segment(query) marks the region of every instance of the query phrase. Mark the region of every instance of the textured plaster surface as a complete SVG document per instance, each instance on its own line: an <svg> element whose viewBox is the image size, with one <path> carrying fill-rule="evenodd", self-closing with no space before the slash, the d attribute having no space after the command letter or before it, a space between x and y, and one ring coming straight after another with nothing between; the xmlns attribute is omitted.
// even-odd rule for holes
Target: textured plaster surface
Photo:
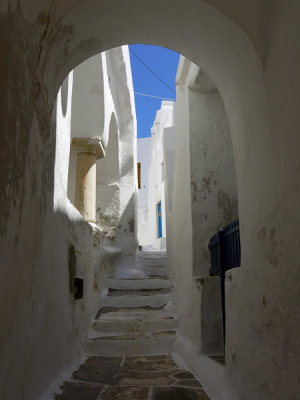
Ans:
<svg viewBox="0 0 300 400"><path fill-rule="evenodd" d="M147 227L149 240L147 244L158 250L165 250L166 246L166 216L165 183L164 150L163 142L164 130L172 127L174 123L173 114L173 109L174 103L170 101L162 101L161 108L157 112L151 131L151 159L149 167L148 184L148 225ZM161 203L162 238L158 238L158 210L157 206L160 201Z"/></svg>
<svg viewBox="0 0 300 400"><path fill-rule="evenodd" d="M149 167L151 159L151 137L144 138L138 138L137 143L137 162L140 163L140 188L138 188L138 241L140 246L145 246L150 243L148 228L148 221L149 217L148 206L148 192L149 184L148 180L149 176Z"/></svg>
<svg viewBox="0 0 300 400"><path fill-rule="evenodd" d="M190 62L186 71L182 71L180 66L177 80L186 80L185 97L184 101L188 104L189 122L186 133L182 131L181 134L185 134L189 137L190 151L190 171L193 242L193 269L194 275L207 276L210 268L210 256L208 248L208 242L211 237L225 226L238 218L236 180L234 161L230 133L223 103L219 93L207 75L200 69ZM177 119L181 119L179 109ZM181 74L188 74L184 79ZM181 65L186 61L181 60Z"/></svg>
<svg viewBox="0 0 300 400"><path fill-rule="evenodd" d="M71 137L99 137L105 149L105 156L96 162L96 221L102 232L110 241L112 245L119 246L122 250L125 258L124 263L132 262L136 247L136 235L134 223L135 219L135 209L134 200L136 195L135 166L135 154L136 122L134 102L132 95L133 91L128 49L124 48L114 49L90 58L75 69L73 75L73 87ZM71 151L69 174L69 199L73 201L74 181L74 152ZM131 261L126 261L129 256Z"/></svg>
<svg viewBox="0 0 300 400"><path fill-rule="evenodd" d="M134 267L137 244L136 214L137 212L136 153L136 120L132 79L130 66L129 51L125 45L124 47L110 50L107 54L107 66L110 78L109 83L116 111L119 134L119 139L118 143L119 151L119 181L118 181L120 193L119 222L118 232L114 243L123 249L124 258L123 262L124 268Z"/></svg>
<svg viewBox="0 0 300 400"><path fill-rule="evenodd" d="M65 368L74 355L77 324L69 306L63 307L60 294L66 278L62 278L66 265L66 239L59 221L66 221L65 216L53 210L55 135L50 129L52 112L59 87L71 70L82 61L102 50L129 43L148 43L166 46L178 51L202 67L211 78L222 96L231 131L236 169L243 252L241 269L233 274L227 290L228 317L226 375L238 390L240 399L297 399L299 391L298 369L299 361L299 221L299 105L300 101L299 74L300 59L299 42L299 2L295 0L261 1L215 0L161 1L113 0L109 2L71 0L63 2L2 0L0 4L1 94L0 250L1 258L1 398L37 399L55 374ZM172 259L190 266L191 234L184 229L181 235L174 234L174 248L185 249ZM177 220L183 228L190 220L188 215L183 216L185 192L182 185L180 192ZM192 307L198 307L198 298L195 294L194 282L190 281L188 288L181 296ZM188 314L185 318L190 332L194 332L194 324ZM53 360L53 347L61 359ZM187 266L183 278L193 271ZM67 320L72 328L64 329ZM196 344L198 335L191 334ZM48 330L44 316L50 321ZM58 326L66 334L61 336ZM51 231L51 241L46 231Z"/></svg>

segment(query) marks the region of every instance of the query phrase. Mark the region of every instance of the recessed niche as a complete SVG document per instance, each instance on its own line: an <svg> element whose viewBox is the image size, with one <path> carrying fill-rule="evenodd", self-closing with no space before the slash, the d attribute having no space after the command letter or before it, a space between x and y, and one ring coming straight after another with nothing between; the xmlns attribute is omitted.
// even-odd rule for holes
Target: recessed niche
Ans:
<svg viewBox="0 0 300 400"><path fill-rule="evenodd" d="M74 296L75 300L77 300L83 298L84 284L84 283L83 279L75 277L74 284Z"/></svg>

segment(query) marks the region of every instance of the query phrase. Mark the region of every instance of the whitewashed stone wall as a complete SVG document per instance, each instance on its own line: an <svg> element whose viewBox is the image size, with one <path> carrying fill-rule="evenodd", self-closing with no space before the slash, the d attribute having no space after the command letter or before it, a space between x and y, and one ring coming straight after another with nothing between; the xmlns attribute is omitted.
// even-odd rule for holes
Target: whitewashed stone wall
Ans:
<svg viewBox="0 0 300 400"><path fill-rule="evenodd" d="M103 234L107 236L113 246L119 247L123 257L124 268L134 264L137 239L135 224L135 210L136 188L135 176L136 172L136 156L135 152L136 124L132 81L128 48L124 46L95 56L83 63L74 70L74 76L72 109L73 115L71 133L71 137L100 137L104 146L106 156L96 161L96 221ZM76 155L71 151L69 174L69 198L74 201L74 191L76 167L75 161Z"/></svg>
<svg viewBox="0 0 300 400"><path fill-rule="evenodd" d="M36 235L35 245L36 261L28 255L23 257L22 266L27 275L18 278L24 287L16 292L17 297L21 295L26 306L13 321L14 328L5 339L2 335L0 374L0 399L36 399L51 398L52 385L46 390L51 381L54 386L70 372L73 367L79 364L84 356L84 343L90 329L90 324L101 302L101 294L103 290L104 274L114 270L116 257L122 266L134 258L136 246L135 219L135 155L136 127L130 64L127 46L93 57L79 66L67 76L58 92L51 119L51 135L42 150L48 161L43 183L49 187L49 192L44 200L43 209L37 210L44 220L38 235L36 229L31 230L29 220L25 221L29 241ZM72 137L101 137L109 157L97 162L97 206L105 204L108 216L113 217L115 210L118 220L114 227L115 233L113 239L101 220L98 224L88 223L74 206L75 174L76 170L75 155L70 149ZM74 278L83 280L83 297L75 300ZM119 196L117 206L115 192L101 189L105 184L118 186ZM6 385L13 369L18 379L18 384ZM117 103L121 97L127 106L121 106ZM38 334L37 338L31 334L33 328ZM33 199L30 207L35 207Z"/></svg>
<svg viewBox="0 0 300 400"><path fill-rule="evenodd" d="M147 246L150 242L148 227L148 185L149 169L151 158L151 137L147 137L145 138L138 138L137 143L137 162L140 163L140 181L140 188L138 188L138 240L139 246Z"/></svg>
<svg viewBox="0 0 300 400"><path fill-rule="evenodd" d="M190 340L202 354L220 354L223 350L222 327L219 277L209 277L210 257L208 246L209 238L224 226L237 218L237 205L236 182L232 146L227 119L220 95L208 76L201 69L181 55L176 79L177 97L175 112L176 145L175 166L175 174L170 167L168 177L171 182L166 186L174 185L171 195L172 200L167 213L167 243L170 267L175 284L175 299L178 310L180 331L185 339Z"/></svg>
<svg viewBox="0 0 300 400"><path fill-rule="evenodd" d="M205 364L199 355L193 366L201 366L201 380L212 399L253 399L276 400L297 398L299 391L299 329L300 325L299 302L299 212L299 129L300 78L299 25L300 2L296 0L260 1L239 2L232 0L148 1L142 0L101 2L97 0L58 2L1 0L0 5L0 49L1 53L0 106L1 134L0 203L1 305L0 312L1 374L1 399L40 399L43 390L74 356L74 327L64 291L66 281L62 277L66 268L66 247L65 221L53 208L55 141L55 101L58 90L68 73L86 59L100 52L128 43L152 43L176 50L202 67L212 79L222 96L229 122L235 158L243 252L242 267L228 277L227 339L226 368L217 374L215 363ZM185 251L185 257L189 257L189 233L184 231L177 242ZM186 360L191 362L194 348L183 345ZM187 223L189 216L178 213L178 222ZM185 290L182 296L193 298L192 291Z"/></svg>
<svg viewBox="0 0 300 400"><path fill-rule="evenodd" d="M170 128L174 125L173 114L173 107L174 103L170 101L162 101L161 108L157 111L155 120L151 132L152 137L151 144L151 160L149 168L149 174L148 183L149 187L148 192L148 211L149 215L148 220L149 244L153 249L162 250L166 250L166 214L165 209L166 205L165 192L165 160L163 146L163 139L165 130ZM161 202L162 224L162 237L158 238L158 223L157 206L159 202Z"/></svg>

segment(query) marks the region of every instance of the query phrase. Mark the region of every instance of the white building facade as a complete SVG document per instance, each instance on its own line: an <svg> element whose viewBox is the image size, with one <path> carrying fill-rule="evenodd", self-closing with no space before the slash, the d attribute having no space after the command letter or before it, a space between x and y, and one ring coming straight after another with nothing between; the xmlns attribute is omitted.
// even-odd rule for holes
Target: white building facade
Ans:
<svg viewBox="0 0 300 400"><path fill-rule="evenodd" d="M137 143L137 166L138 188L138 240L139 246L147 246L150 242L149 243L150 238L148 228L148 186L149 170L151 159L151 145L152 137L146 137L144 138L138 138Z"/></svg>
<svg viewBox="0 0 300 400"><path fill-rule="evenodd" d="M166 158L164 150L164 141L169 145L175 137L174 122L174 102L170 101L162 101L161 108L157 112L151 131L151 137L147 139L138 139L138 146L144 149L140 151L141 165L146 164L146 171L148 168L147 207L145 207L146 201L145 197L146 193L142 183L141 186L138 205L139 209L139 228L141 225L141 231L144 236L139 236L139 244L153 250L166 250L166 192L165 188L166 180L166 171L165 166L166 162ZM167 160L169 164L174 162L169 151ZM148 215L147 221L142 217L147 213ZM146 153L145 161L141 158ZM143 175L143 166L141 171ZM168 166L172 169L171 165Z"/></svg>
<svg viewBox="0 0 300 400"><path fill-rule="evenodd" d="M136 168L136 121L129 53L128 48L124 46L94 56L77 67L73 72L73 80L71 130L71 146L68 185L68 196L71 202L76 206L76 183L78 171L78 163L76 164L78 157L78 150L75 144L80 140L99 140L104 153L97 157L95 170L96 190L93 207L95 216L94 221L101 231L110 241L112 245L119 247L124 258L124 263L131 264L134 258L137 242L136 238L135 223L136 184L135 180Z"/></svg>

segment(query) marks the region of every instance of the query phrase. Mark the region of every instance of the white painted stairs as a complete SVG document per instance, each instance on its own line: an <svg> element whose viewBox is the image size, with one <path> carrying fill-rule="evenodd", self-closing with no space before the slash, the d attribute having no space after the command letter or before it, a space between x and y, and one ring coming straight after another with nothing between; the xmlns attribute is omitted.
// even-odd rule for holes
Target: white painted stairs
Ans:
<svg viewBox="0 0 300 400"><path fill-rule="evenodd" d="M172 299L172 285L168 277L167 258L165 252L139 252L137 256L137 268L145 273L145 278L128 279L111 277L106 278L108 292L94 320L92 333L87 341L87 350L89 354L111 356L145 355L171 352L177 333L176 328L177 320Z"/></svg>

